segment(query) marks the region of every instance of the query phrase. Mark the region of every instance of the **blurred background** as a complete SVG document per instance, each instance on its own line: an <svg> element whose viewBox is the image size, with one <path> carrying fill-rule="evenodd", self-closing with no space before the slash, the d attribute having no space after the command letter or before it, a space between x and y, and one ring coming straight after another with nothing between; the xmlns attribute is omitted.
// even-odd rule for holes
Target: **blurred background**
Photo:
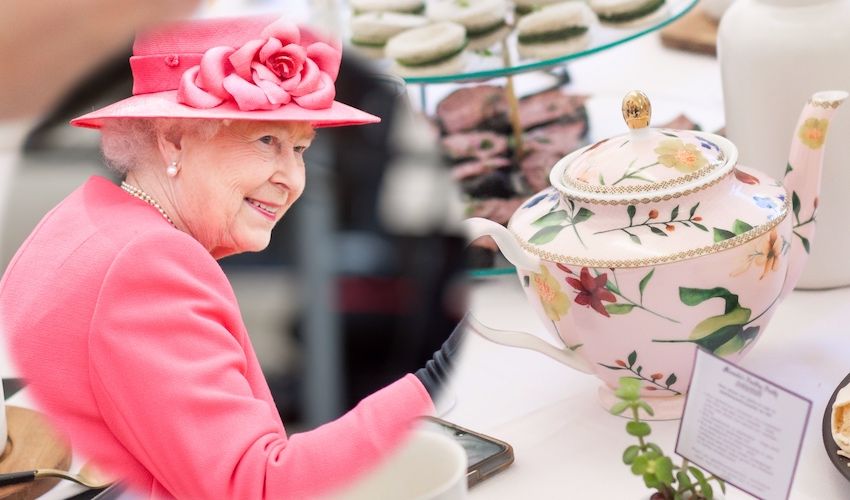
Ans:
<svg viewBox="0 0 850 500"><path fill-rule="evenodd" d="M307 154L307 185L304 195L274 231L271 244L263 253L237 255L220 261L239 299L246 326L289 432L311 428L338 417L365 396L422 366L449 335L465 310L462 276L463 242L457 229L462 211L452 182L441 165L431 127L412 111L403 80L381 74L370 63L350 51L344 54L336 99L381 117L381 124L359 127L322 129ZM0 123L2 176L6 195L0 198L0 264L4 270L19 246L47 211L93 174L118 179L105 167L99 153L99 132L68 126L69 119L131 95L132 80L128 63L132 36L119 51L103 61L39 116ZM295 20L326 27L324 2L244 1L199 2L197 16L244 15L270 11L291 13ZM8 377L14 369L6 365L0 373ZM23 135L23 149L11 150Z"/></svg>

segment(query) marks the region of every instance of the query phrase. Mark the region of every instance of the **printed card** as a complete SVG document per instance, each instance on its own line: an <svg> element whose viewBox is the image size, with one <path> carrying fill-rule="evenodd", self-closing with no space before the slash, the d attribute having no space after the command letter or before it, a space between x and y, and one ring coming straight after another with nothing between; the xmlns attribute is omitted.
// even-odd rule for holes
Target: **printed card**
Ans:
<svg viewBox="0 0 850 500"><path fill-rule="evenodd" d="M811 409L810 401L702 349L698 349L691 382L679 431L676 448L678 454L739 489L766 500L788 499L801 449L804 433Z"/></svg>

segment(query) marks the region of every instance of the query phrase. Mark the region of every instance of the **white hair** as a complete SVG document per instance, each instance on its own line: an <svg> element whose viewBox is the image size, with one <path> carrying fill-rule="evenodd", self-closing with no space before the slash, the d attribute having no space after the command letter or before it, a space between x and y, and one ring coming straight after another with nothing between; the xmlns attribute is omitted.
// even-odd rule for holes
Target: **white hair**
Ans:
<svg viewBox="0 0 850 500"><path fill-rule="evenodd" d="M124 118L105 120L101 130L101 148L104 159L108 167L123 175L138 167L163 163L158 151L157 138L162 133L168 138L178 139L183 135L189 133L204 140L209 140L217 134L221 126L229 124L229 120L162 118Z"/></svg>

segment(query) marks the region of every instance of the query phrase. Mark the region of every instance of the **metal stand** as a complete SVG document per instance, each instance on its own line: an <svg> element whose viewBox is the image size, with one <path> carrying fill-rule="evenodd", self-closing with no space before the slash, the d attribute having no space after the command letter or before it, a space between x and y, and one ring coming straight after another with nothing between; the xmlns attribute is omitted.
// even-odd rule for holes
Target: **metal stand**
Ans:
<svg viewBox="0 0 850 500"><path fill-rule="evenodd" d="M337 418L343 412L343 383L342 376L341 327L338 315L334 313L335 285L333 241L335 213L335 198L332 192L332 176L330 154L332 147L326 135L318 134L310 151L308 189L301 198L296 227L298 267L301 271L300 288L304 303L303 341L304 349L304 379L303 383L304 413L304 423L312 428Z"/></svg>
<svg viewBox="0 0 850 500"><path fill-rule="evenodd" d="M520 120L518 99L514 85L513 75L507 75L505 90L506 98L509 108L509 119L511 126L514 139L514 152L515 164L519 167L523 154L523 132ZM508 68L513 66L509 49L506 40L501 41L502 47L503 65Z"/></svg>

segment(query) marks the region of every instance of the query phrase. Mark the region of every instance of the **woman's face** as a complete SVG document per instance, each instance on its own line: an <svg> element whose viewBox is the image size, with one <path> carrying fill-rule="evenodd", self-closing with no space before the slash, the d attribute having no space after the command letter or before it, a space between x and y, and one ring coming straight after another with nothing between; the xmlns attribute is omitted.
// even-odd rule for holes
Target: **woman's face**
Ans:
<svg viewBox="0 0 850 500"><path fill-rule="evenodd" d="M303 192L305 181L303 154L314 136L313 128L308 124L297 122L270 122L234 121L227 125L223 125L215 136L206 141L187 133L180 141L179 161L180 171L173 181L174 199L176 214L186 231L198 240L216 259L243 252L264 250L269 243L271 230Z"/></svg>

